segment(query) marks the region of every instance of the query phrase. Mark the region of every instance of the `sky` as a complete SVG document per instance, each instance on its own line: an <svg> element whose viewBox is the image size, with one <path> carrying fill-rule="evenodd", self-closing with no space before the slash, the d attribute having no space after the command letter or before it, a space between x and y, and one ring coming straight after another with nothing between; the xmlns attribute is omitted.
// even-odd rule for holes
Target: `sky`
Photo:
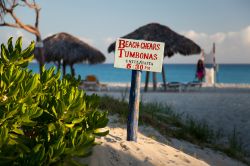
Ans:
<svg viewBox="0 0 250 166"><path fill-rule="evenodd" d="M135 0L76 0L72 1L66 0L36 0L41 8L39 26L43 39L53 34L61 32L67 32L77 37L103 52L106 57L106 63L113 63L114 59L114 53L107 53L108 46L118 38L125 35L146 24L154 22L167 26L174 31L191 39L208 53L211 51L213 41L216 45L216 59L217 63L245 63L250 64L250 0ZM9 37L23 36L24 46L27 46L30 41L35 40L35 37L23 30L6 27L0 27L0 43L6 43ZM170 58L165 58L163 63L196 63L201 56L197 55L183 56L177 54ZM34 24L35 16L34 11L23 7L18 7L16 13L23 22L30 24ZM8 16L4 19L9 22L12 21Z"/></svg>

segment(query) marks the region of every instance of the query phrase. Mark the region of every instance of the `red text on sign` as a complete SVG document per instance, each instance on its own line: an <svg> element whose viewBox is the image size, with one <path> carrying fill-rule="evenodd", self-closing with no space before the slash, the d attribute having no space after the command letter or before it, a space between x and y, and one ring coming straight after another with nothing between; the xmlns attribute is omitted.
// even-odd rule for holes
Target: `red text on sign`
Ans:
<svg viewBox="0 0 250 166"><path fill-rule="evenodd" d="M120 39L119 42L118 49L131 48L137 48L151 50L159 50L160 48L160 44L146 42L146 41L141 43L141 45L139 42L133 41L128 41Z"/></svg>

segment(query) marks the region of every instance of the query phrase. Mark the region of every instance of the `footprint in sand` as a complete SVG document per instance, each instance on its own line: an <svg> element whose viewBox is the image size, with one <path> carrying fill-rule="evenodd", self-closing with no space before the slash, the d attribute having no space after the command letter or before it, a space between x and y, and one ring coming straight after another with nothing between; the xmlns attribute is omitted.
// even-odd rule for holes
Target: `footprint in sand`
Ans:
<svg viewBox="0 0 250 166"><path fill-rule="evenodd" d="M148 162L153 159L147 156L144 160L144 162Z"/></svg>
<svg viewBox="0 0 250 166"><path fill-rule="evenodd" d="M178 157L183 161L187 163L191 163L186 157L181 155L181 156Z"/></svg>
<svg viewBox="0 0 250 166"><path fill-rule="evenodd" d="M114 138L115 140L120 141L122 140L122 138L115 136L111 134L109 134L109 136Z"/></svg>
<svg viewBox="0 0 250 166"><path fill-rule="evenodd" d="M121 142L120 145L122 148L122 149L126 151L130 149L129 148L128 146L123 143L125 142Z"/></svg>
<svg viewBox="0 0 250 166"><path fill-rule="evenodd" d="M114 143L118 142L114 139L105 137L104 139L108 142L110 143Z"/></svg>

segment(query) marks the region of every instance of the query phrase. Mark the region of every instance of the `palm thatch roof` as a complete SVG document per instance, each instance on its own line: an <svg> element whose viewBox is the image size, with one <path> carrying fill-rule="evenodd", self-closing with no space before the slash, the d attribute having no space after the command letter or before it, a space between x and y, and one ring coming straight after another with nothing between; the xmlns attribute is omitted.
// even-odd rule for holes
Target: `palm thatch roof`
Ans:
<svg viewBox="0 0 250 166"><path fill-rule="evenodd" d="M126 35L121 38L144 40L162 42L166 43L165 44L164 53L164 57L170 57L174 55L175 53L179 53L183 55L199 54L201 52L201 48L195 43L191 40L175 32L168 27L167 26L156 23L152 23L145 25ZM165 91L166 89L166 81L164 68L162 68L162 75ZM108 47L108 51L109 53L115 50L115 42ZM145 89L143 90L147 91L149 76L149 72L147 72L146 77ZM153 85L155 91L156 89L156 75L157 74L153 73L153 80L154 78Z"/></svg>
<svg viewBox="0 0 250 166"><path fill-rule="evenodd" d="M178 34L172 30L168 27L167 26L156 23L152 23L145 25L126 35L121 38L144 40L152 41L163 42L165 43L164 56L172 57L175 53L179 53L183 55L198 54L201 52L201 48L195 43L191 40L183 36ZM115 50L115 42L108 47L108 51L109 53Z"/></svg>
<svg viewBox="0 0 250 166"><path fill-rule="evenodd" d="M77 38L67 33L59 33L48 37L43 41L44 47L44 51L45 61L47 62L51 62L51 61L55 62L63 60L65 64L71 65L85 61L91 64L101 63L105 61L105 57L100 51ZM35 58L39 60L39 57L35 56L37 57Z"/></svg>

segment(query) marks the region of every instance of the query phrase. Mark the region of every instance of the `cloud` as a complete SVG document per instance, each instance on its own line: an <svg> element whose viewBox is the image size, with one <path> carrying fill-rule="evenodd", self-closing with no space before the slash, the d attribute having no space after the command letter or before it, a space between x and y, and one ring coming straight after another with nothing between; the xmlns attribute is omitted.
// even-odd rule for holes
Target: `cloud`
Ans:
<svg viewBox="0 0 250 166"><path fill-rule="evenodd" d="M111 43L115 41L115 38L113 37L108 37L104 39L103 40L106 45L110 45Z"/></svg>
<svg viewBox="0 0 250 166"><path fill-rule="evenodd" d="M219 63L250 63L250 25L238 31L218 32L211 34L206 33L202 32L198 32L193 30L179 32L183 35L189 38L195 42L203 49L208 53L211 51L213 42L217 43L216 44L216 61ZM112 63L114 59L113 53L109 54L107 53L107 49L110 44L115 41L116 37L109 36L105 38L98 39L88 38L90 37L81 36L80 39L103 52L107 58L106 63ZM0 31L1 36L0 39L0 43L7 43L7 40L12 36L14 42L19 36L23 36L23 47L26 47L33 40L35 40L35 36L31 34L19 29L1 28ZM184 56L176 55L171 58L165 58L165 62L170 63L196 63L200 56L201 55L189 56ZM52 35L51 33L46 36Z"/></svg>
<svg viewBox="0 0 250 166"><path fill-rule="evenodd" d="M204 39L208 37L208 35L204 33L200 33L193 31L195 30L191 30L186 32L182 32L180 33L187 37L193 40L199 40Z"/></svg>
<svg viewBox="0 0 250 166"><path fill-rule="evenodd" d="M245 44L249 47L250 47L250 26L246 27L242 32L242 37Z"/></svg>
<svg viewBox="0 0 250 166"><path fill-rule="evenodd" d="M216 54L217 62L220 63L250 63L250 26L246 26L248 27L242 29L242 30L232 32L219 32L212 34L211 34L196 32L192 30L180 33L182 34L195 42L203 48L207 53L211 51L212 47L212 43L215 42L216 44Z"/></svg>
<svg viewBox="0 0 250 166"><path fill-rule="evenodd" d="M226 35L224 33L218 32L220 33L217 33L213 35L210 36L210 39L216 43L222 43L225 39Z"/></svg>

